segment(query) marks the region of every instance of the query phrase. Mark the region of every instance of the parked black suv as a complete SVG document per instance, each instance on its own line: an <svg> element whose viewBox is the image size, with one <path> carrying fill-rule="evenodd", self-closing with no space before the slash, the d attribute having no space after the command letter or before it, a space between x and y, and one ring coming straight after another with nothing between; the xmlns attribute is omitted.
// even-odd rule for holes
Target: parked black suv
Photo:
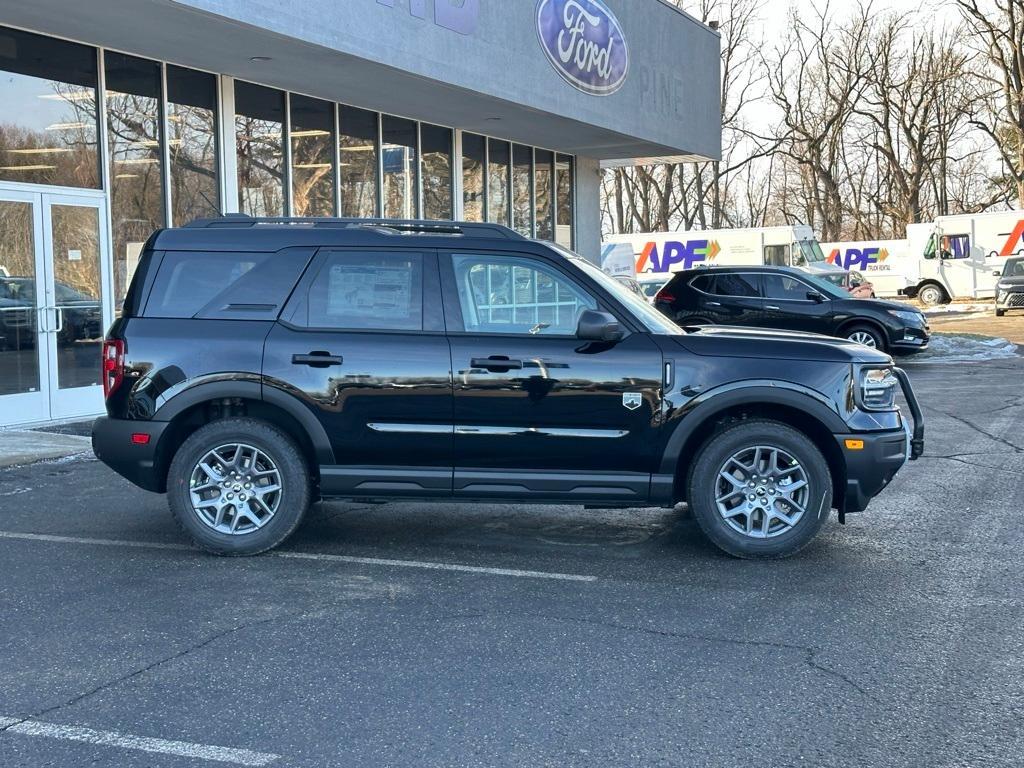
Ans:
<svg viewBox="0 0 1024 768"><path fill-rule="evenodd" d="M917 310L904 304L873 299L854 299L849 292L822 277L789 267L756 267L736 266L693 269L679 272L657 293L654 304L660 311L680 325L718 324L782 329L844 338L886 352L905 353L926 350L929 340L929 327L925 316Z"/></svg>
<svg viewBox="0 0 1024 768"><path fill-rule="evenodd" d="M143 488L168 494L172 513L198 544L220 554L253 554L275 547L288 537L316 498L570 503L611 507L669 506L686 499L704 532L723 550L741 557L780 557L797 551L815 535L834 507L842 515L861 510L923 446L923 422L907 378L885 354L837 339L737 329L682 330L599 269L558 246L532 241L495 225L351 220L300 220L229 217L158 232L146 243L123 309L106 338L102 365L108 417L96 421L92 443L100 459ZM901 386L914 414L913 436L894 399Z"/></svg>

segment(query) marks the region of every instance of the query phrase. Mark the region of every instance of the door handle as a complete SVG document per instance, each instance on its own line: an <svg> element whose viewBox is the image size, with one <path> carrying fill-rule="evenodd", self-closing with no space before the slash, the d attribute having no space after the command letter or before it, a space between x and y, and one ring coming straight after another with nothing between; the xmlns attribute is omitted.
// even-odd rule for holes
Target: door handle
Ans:
<svg viewBox="0 0 1024 768"><path fill-rule="evenodd" d="M523 364L521 360L516 360L501 356L493 356L486 358L472 358L470 364L472 368L478 368L495 372L505 372L511 370L518 370L523 368Z"/></svg>
<svg viewBox="0 0 1024 768"><path fill-rule="evenodd" d="M780 307L775 305L767 305L766 304L765 309L771 311L780 311Z"/></svg>
<svg viewBox="0 0 1024 768"><path fill-rule="evenodd" d="M706 303L705 301L705 306L712 307L720 307L722 306L721 302L715 301L707 301Z"/></svg>
<svg viewBox="0 0 1024 768"><path fill-rule="evenodd" d="M307 354L293 354L292 359L292 363L296 365L305 365L316 368L325 368L333 366L338 366L343 364L343 357L331 355L329 352L319 351L314 351Z"/></svg>

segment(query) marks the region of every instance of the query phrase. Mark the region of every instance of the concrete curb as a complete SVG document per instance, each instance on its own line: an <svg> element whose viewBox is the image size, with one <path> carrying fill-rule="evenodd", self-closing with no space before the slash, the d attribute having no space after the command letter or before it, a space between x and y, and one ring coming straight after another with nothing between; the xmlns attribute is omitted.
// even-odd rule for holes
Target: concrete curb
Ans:
<svg viewBox="0 0 1024 768"><path fill-rule="evenodd" d="M83 436L26 430L2 430L0 434L0 468L28 464L40 461L62 458L82 453L91 452L91 439Z"/></svg>

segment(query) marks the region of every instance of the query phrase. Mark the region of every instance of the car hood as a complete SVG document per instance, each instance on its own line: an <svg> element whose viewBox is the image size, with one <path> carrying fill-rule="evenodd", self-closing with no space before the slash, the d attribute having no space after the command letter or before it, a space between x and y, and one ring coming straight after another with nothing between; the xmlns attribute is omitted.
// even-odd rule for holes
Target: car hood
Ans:
<svg viewBox="0 0 1024 768"><path fill-rule="evenodd" d="M776 330L715 325L717 326L686 326L687 334L671 337L690 352L698 355L799 360L831 362L888 364L892 362L891 356L847 340L823 335Z"/></svg>
<svg viewBox="0 0 1024 768"><path fill-rule="evenodd" d="M998 283L999 287L1024 288L1024 276L1014 276L1012 277L1005 277L999 278Z"/></svg>

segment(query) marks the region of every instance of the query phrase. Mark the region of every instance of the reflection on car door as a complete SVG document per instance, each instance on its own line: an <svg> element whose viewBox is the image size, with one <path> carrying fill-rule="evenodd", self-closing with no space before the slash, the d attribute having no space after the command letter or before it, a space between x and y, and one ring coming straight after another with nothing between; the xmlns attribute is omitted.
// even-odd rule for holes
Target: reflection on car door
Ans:
<svg viewBox="0 0 1024 768"><path fill-rule="evenodd" d="M604 309L588 290L558 265L558 260L524 254L456 252L441 256L442 278L454 380L454 495L469 498L513 497L625 502L646 499L657 460L657 427L662 407L662 353L647 333L630 331L619 343L581 342L575 335L578 316L585 309Z"/></svg>
<svg viewBox="0 0 1024 768"><path fill-rule="evenodd" d="M697 303L695 312L717 324L745 326L758 325L763 314L763 302L760 293L758 277L756 273L750 273L713 270L694 279L691 284Z"/></svg>

